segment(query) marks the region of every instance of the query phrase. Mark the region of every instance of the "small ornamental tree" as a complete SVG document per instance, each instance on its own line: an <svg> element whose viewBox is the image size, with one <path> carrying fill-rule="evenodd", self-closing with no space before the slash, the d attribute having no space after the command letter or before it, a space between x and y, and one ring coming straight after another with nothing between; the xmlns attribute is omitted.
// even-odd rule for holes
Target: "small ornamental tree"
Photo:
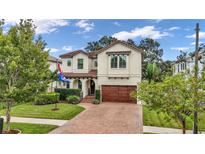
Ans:
<svg viewBox="0 0 205 154"><path fill-rule="evenodd" d="M34 99L36 95L46 90L48 85L50 81L49 76L49 66L47 62L48 58L48 52L44 51L45 43L41 38L34 40L35 34L35 27L32 22L32 20L20 20L20 23L14 26L9 29L8 33L3 34L1 26L0 35L0 93L2 100L6 105L6 120L7 128L6 126L7 131L10 131L10 114L13 102L14 103L30 101Z"/></svg>
<svg viewBox="0 0 205 154"><path fill-rule="evenodd" d="M51 92L53 92L53 82L56 82L57 85L58 77L58 70L53 71L55 72L50 71L50 76L51 88ZM51 110L55 111L60 109L57 107L57 102L58 104L57 100L54 104L55 104L54 108Z"/></svg>
<svg viewBox="0 0 205 154"><path fill-rule="evenodd" d="M160 74L160 70L157 66L156 63L151 64L151 63L147 65L146 72L146 77L148 80L150 84L152 80L154 81L158 81L159 79Z"/></svg>
<svg viewBox="0 0 205 154"><path fill-rule="evenodd" d="M163 82L156 82L158 83L153 82L149 83L150 82L145 81L140 84L138 92L133 92L132 95L135 98L142 100L145 104L147 106L151 109L157 110L158 111L167 113L169 116L180 122L182 126L183 132L184 134L186 131L186 121L187 119L191 119L191 114L192 114L194 110L194 106L193 102L195 98L194 95L193 86L200 86L203 81L201 77L201 81L194 81L194 78L188 76L188 74L179 74L174 76L166 77ZM201 87L197 87L201 89L197 96L198 102L205 102L205 90L204 92L202 85ZM197 109L203 109L203 106L201 106Z"/></svg>

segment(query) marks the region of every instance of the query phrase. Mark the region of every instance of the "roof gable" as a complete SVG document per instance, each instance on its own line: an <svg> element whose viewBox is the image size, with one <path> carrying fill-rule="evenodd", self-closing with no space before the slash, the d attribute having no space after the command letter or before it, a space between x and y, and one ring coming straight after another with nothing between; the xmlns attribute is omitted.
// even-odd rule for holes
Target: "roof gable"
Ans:
<svg viewBox="0 0 205 154"><path fill-rule="evenodd" d="M117 44L120 44L128 48L130 48L138 52L144 53L142 52L145 52L141 49L135 46L127 44L126 42L121 41L117 41L113 43L108 46L97 51L93 51L96 52L96 55L101 53L112 47Z"/></svg>
<svg viewBox="0 0 205 154"><path fill-rule="evenodd" d="M88 53L82 50L75 50L77 51L73 51L59 56L61 58L71 58L80 53L87 55L88 55Z"/></svg>

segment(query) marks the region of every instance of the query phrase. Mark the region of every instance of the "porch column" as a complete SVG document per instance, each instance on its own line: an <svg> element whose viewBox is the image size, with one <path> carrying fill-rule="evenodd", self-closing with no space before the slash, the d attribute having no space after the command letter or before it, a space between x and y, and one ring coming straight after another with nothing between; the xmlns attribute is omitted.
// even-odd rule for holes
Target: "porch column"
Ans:
<svg viewBox="0 0 205 154"><path fill-rule="evenodd" d="M74 80L72 78L70 81L70 89L73 89L74 88L73 85Z"/></svg>
<svg viewBox="0 0 205 154"><path fill-rule="evenodd" d="M84 80L81 79L82 84L82 88L83 96L84 97L87 95L87 91L86 80L82 79Z"/></svg>

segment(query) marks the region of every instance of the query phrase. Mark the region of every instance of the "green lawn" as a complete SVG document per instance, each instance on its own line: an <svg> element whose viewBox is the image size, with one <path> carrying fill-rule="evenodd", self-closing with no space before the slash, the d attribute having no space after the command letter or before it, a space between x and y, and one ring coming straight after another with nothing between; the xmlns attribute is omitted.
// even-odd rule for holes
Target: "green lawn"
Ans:
<svg viewBox="0 0 205 154"><path fill-rule="evenodd" d="M33 105L30 103L26 103L28 104L22 104L12 107L11 115L13 116L20 117L40 118L54 119L58 119L69 120L71 119L84 110L84 108L80 106L76 105L60 103L58 105L59 110L55 111L51 111L54 106L53 104L45 105ZM0 115L5 115L5 110L1 110L0 113Z"/></svg>
<svg viewBox="0 0 205 154"><path fill-rule="evenodd" d="M168 116L164 113L157 113L157 112L153 110L149 110L146 106L143 106L143 124L147 126L155 126L164 127L177 128L181 128L181 127L180 123L179 123L172 119L173 120L168 121L166 120ZM205 112L203 113L199 113L199 129L201 130L205 130ZM187 121L187 129L192 129L192 125L193 125L191 121L189 121L191 120Z"/></svg>
<svg viewBox="0 0 205 154"><path fill-rule="evenodd" d="M11 123L11 129L18 129L22 131L22 134L45 134L49 132L58 127L58 126L53 125L37 124L21 123ZM4 123L4 130L6 126Z"/></svg>

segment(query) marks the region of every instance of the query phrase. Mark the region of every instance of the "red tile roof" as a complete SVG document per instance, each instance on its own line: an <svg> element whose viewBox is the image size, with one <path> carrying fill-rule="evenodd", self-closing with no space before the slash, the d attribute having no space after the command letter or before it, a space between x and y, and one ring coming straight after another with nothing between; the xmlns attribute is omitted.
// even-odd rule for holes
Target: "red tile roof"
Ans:
<svg viewBox="0 0 205 154"><path fill-rule="evenodd" d="M118 41L120 40L116 41L112 43L106 47L96 51L92 51L88 52L82 50L78 50L71 52L61 55L60 54L60 58L71 58L76 55L80 53L81 53L85 54L89 56L89 58L97 58L97 55L102 52L108 49L117 44L120 44L127 47L132 49L135 50L142 52L144 52L143 50L135 46L129 44L123 41Z"/></svg>
<svg viewBox="0 0 205 154"><path fill-rule="evenodd" d="M82 53L86 55L88 55L88 53L82 50L78 50L71 52L58 56L61 58L71 58L76 55L80 53Z"/></svg>
<svg viewBox="0 0 205 154"><path fill-rule="evenodd" d="M87 73L79 73L67 72L63 72L64 76L68 78L84 78L91 77L96 78L97 76L97 70L92 70Z"/></svg>

